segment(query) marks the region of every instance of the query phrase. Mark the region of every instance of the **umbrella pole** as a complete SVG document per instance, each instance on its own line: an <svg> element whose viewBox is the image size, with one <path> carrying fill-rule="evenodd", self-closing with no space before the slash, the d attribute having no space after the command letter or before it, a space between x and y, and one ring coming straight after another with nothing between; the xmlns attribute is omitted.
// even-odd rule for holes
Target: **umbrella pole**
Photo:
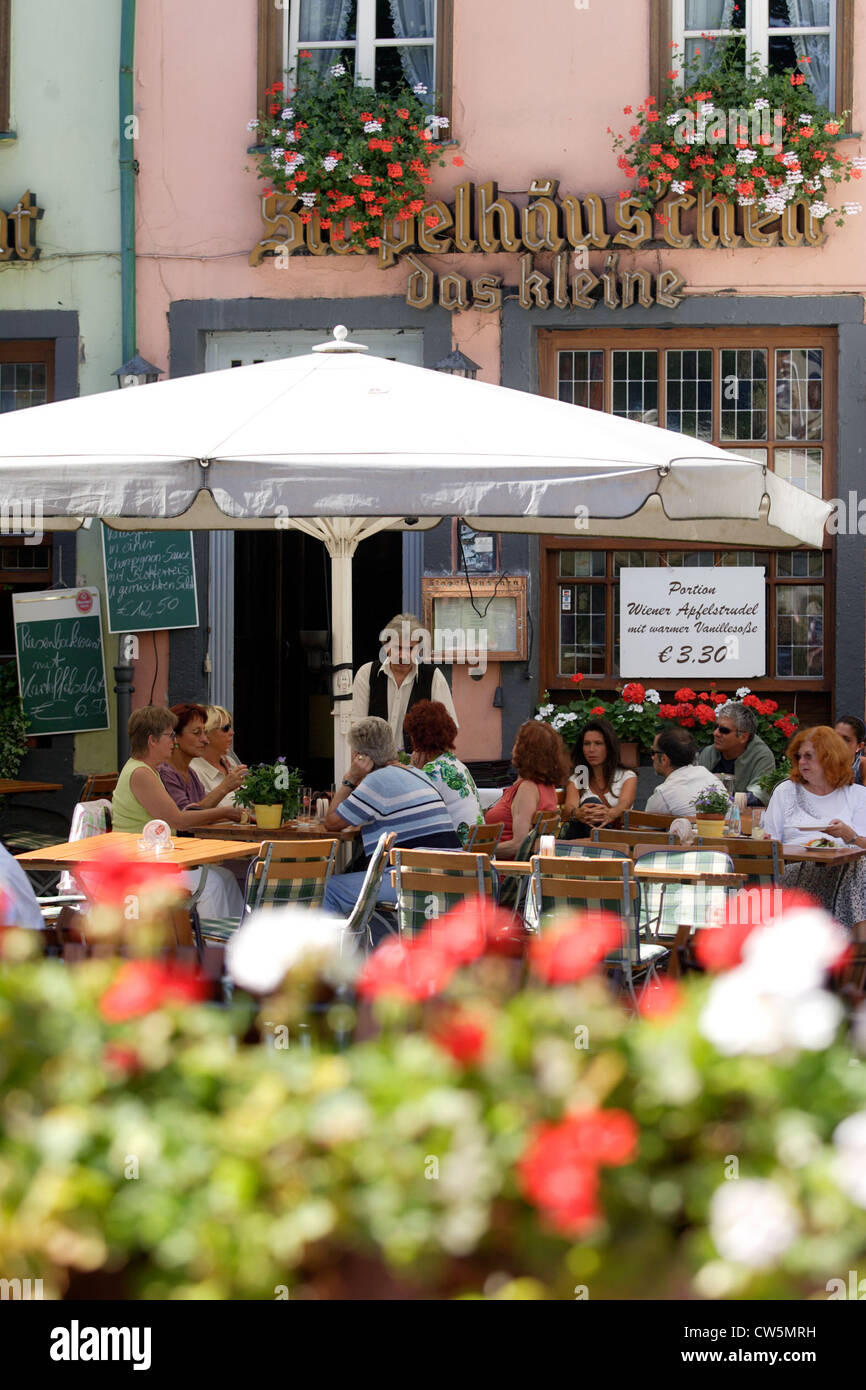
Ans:
<svg viewBox="0 0 866 1390"><path fill-rule="evenodd" d="M334 742L334 783L338 786L345 775L350 759L347 737L351 721L352 661L352 564L357 542L354 538L340 537L326 542L331 561L332 573L332 663L335 668L333 692Z"/></svg>

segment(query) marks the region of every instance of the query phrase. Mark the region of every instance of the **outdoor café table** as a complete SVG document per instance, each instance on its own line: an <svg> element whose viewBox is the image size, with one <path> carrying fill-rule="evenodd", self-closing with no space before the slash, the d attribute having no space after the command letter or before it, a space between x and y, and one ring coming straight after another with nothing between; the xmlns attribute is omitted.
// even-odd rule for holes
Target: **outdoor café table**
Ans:
<svg viewBox="0 0 866 1390"><path fill-rule="evenodd" d="M125 857L134 862L170 864L184 868L221 863L227 860L249 858L256 853L253 845L246 841L190 838L175 838L175 849L168 851L142 851L138 849L139 834L126 832L111 832L75 841L61 843L26 852L15 857L25 869L42 869L63 870L98 862L101 855L108 851L122 851Z"/></svg>
<svg viewBox="0 0 866 1390"><path fill-rule="evenodd" d="M801 844L783 844L781 848L782 856L786 862L814 862L832 864L856 858L866 854L866 848L858 846L848 846L826 849L807 849Z"/></svg>
<svg viewBox="0 0 866 1390"><path fill-rule="evenodd" d="M237 841L252 841L259 843L266 841L294 841L308 839L334 839L347 840L352 838L359 832L355 826L340 832L326 829L321 821L310 822L288 822L274 830L264 830L252 824L243 825L228 822L195 829L196 838L210 838Z"/></svg>
<svg viewBox="0 0 866 1390"><path fill-rule="evenodd" d="M33 781L22 781L11 779L0 779L0 796L30 793L39 793L53 791L62 789L62 784Z"/></svg>

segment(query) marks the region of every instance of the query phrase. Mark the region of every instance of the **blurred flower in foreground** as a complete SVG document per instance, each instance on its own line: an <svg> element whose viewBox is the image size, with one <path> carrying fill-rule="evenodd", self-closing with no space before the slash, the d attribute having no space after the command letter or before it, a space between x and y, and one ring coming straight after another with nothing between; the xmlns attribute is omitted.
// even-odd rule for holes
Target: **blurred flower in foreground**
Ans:
<svg viewBox="0 0 866 1390"><path fill-rule="evenodd" d="M835 1130L833 1140L837 1150L834 1171L840 1186L856 1205L866 1209L866 1111L859 1111L846 1118Z"/></svg>
<svg viewBox="0 0 866 1390"><path fill-rule="evenodd" d="M778 1184L768 1179L738 1179L725 1182L714 1194L710 1204L710 1233L719 1252L724 1258L755 1269L771 1267L793 1242L800 1228L799 1214Z"/></svg>
<svg viewBox="0 0 866 1390"><path fill-rule="evenodd" d="M99 858L78 867L75 872L84 885L85 891L92 900L98 903L121 905L132 895L138 893L143 887L162 888L174 891L179 897L183 892L183 882L180 870L175 865L131 859L113 850L101 852Z"/></svg>
<svg viewBox="0 0 866 1390"><path fill-rule="evenodd" d="M323 964L340 959L345 931L345 919L294 905L253 912L229 939L226 951L226 968L236 984L254 994L268 994L278 989L287 974L305 958L321 960Z"/></svg>
<svg viewBox="0 0 866 1390"><path fill-rule="evenodd" d="M194 1002L206 998L212 987L197 971L177 963L143 959L129 961L123 964L108 989L101 997L99 1007L103 1018L110 1022L117 1022L146 1014L166 1004Z"/></svg>
<svg viewBox="0 0 866 1390"><path fill-rule="evenodd" d="M533 940L530 950L531 969L540 979L549 984L568 983L585 977L622 940L622 927L620 919L612 913L601 911L588 911L551 924L540 938Z"/></svg>
<svg viewBox="0 0 866 1390"><path fill-rule="evenodd" d="M464 1011L454 1011L441 1020L431 1031L432 1040L462 1065L471 1066L482 1059L487 1045L487 1031L482 1019L475 1015L471 1015Z"/></svg>
<svg viewBox="0 0 866 1390"><path fill-rule="evenodd" d="M628 1163L634 1158L638 1134L637 1124L629 1113L621 1110L588 1110L569 1115L561 1123L544 1125L536 1129L518 1167L521 1184L527 1197L547 1214L556 1229L566 1235L580 1235L603 1215L597 1201L600 1165L617 1166Z"/></svg>
<svg viewBox="0 0 866 1390"><path fill-rule="evenodd" d="M742 963L713 982L698 1024L701 1032L724 1055L752 1054L769 1055L791 1048L818 1051L830 1046L843 1013L839 1000L821 988L826 974L846 951L847 939L842 928L823 910L813 907L799 907L773 918L769 925L751 929L742 944Z"/></svg>

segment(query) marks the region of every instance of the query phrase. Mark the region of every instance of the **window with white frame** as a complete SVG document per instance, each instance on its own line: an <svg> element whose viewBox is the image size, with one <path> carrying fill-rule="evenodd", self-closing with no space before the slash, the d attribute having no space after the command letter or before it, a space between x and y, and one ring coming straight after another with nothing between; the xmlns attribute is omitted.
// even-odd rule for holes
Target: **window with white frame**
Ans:
<svg viewBox="0 0 866 1390"><path fill-rule="evenodd" d="M436 86L436 52L439 0L294 0L286 10L283 50L286 74L295 68L301 51L310 54L309 60L322 75L338 63L346 66L354 75L356 85L384 88L405 85L423 89L432 96Z"/></svg>
<svg viewBox="0 0 866 1390"><path fill-rule="evenodd" d="M784 72L796 68L803 73L817 100L832 111L836 103L837 0L671 0L672 39L688 60L709 58L713 42L726 38L741 38L744 56L756 55L763 67L772 72Z"/></svg>

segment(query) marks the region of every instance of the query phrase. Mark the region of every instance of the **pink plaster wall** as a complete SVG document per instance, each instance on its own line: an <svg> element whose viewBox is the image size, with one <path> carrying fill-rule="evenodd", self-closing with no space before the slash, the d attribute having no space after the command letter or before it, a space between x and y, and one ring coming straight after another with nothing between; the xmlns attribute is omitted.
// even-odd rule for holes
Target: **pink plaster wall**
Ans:
<svg viewBox="0 0 866 1390"><path fill-rule="evenodd" d="M276 270L272 262L252 269L246 260L260 233L256 175L248 166L246 123L256 111L256 0L212 0L204 12L197 0L152 0L137 11L136 98L140 120L138 198L139 349L153 361L168 362L167 310L173 299L403 295L408 272L403 266L379 271L374 258L293 258L289 270ZM447 199L459 180L497 178L503 193L521 194L536 175L560 178L562 192L615 194L620 182L605 127L624 128L623 105L640 101L648 90L648 0L606 0L578 10L569 0L536 0L531 9L501 0L473 0L456 6L454 133L465 165L437 171L434 192ZM818 249L647 251L627 259L660 268L673 264L686 277L691 293L710 293L735 285L741 293L807 294L864 289L864 219L853 219L843 228L831 227L826 244ZM439 270L502 273L509 284L516 278L514 257L435 257ZM483 362L485 379L496 379L495 327L469 325L466 346L481 333L484 345L469 354ZM866 123L866 44L856 49L854 129ZM856 0L856 25L866 26L866 0ZM853 184L843 196L856 197L861 189Z"/></svg>

